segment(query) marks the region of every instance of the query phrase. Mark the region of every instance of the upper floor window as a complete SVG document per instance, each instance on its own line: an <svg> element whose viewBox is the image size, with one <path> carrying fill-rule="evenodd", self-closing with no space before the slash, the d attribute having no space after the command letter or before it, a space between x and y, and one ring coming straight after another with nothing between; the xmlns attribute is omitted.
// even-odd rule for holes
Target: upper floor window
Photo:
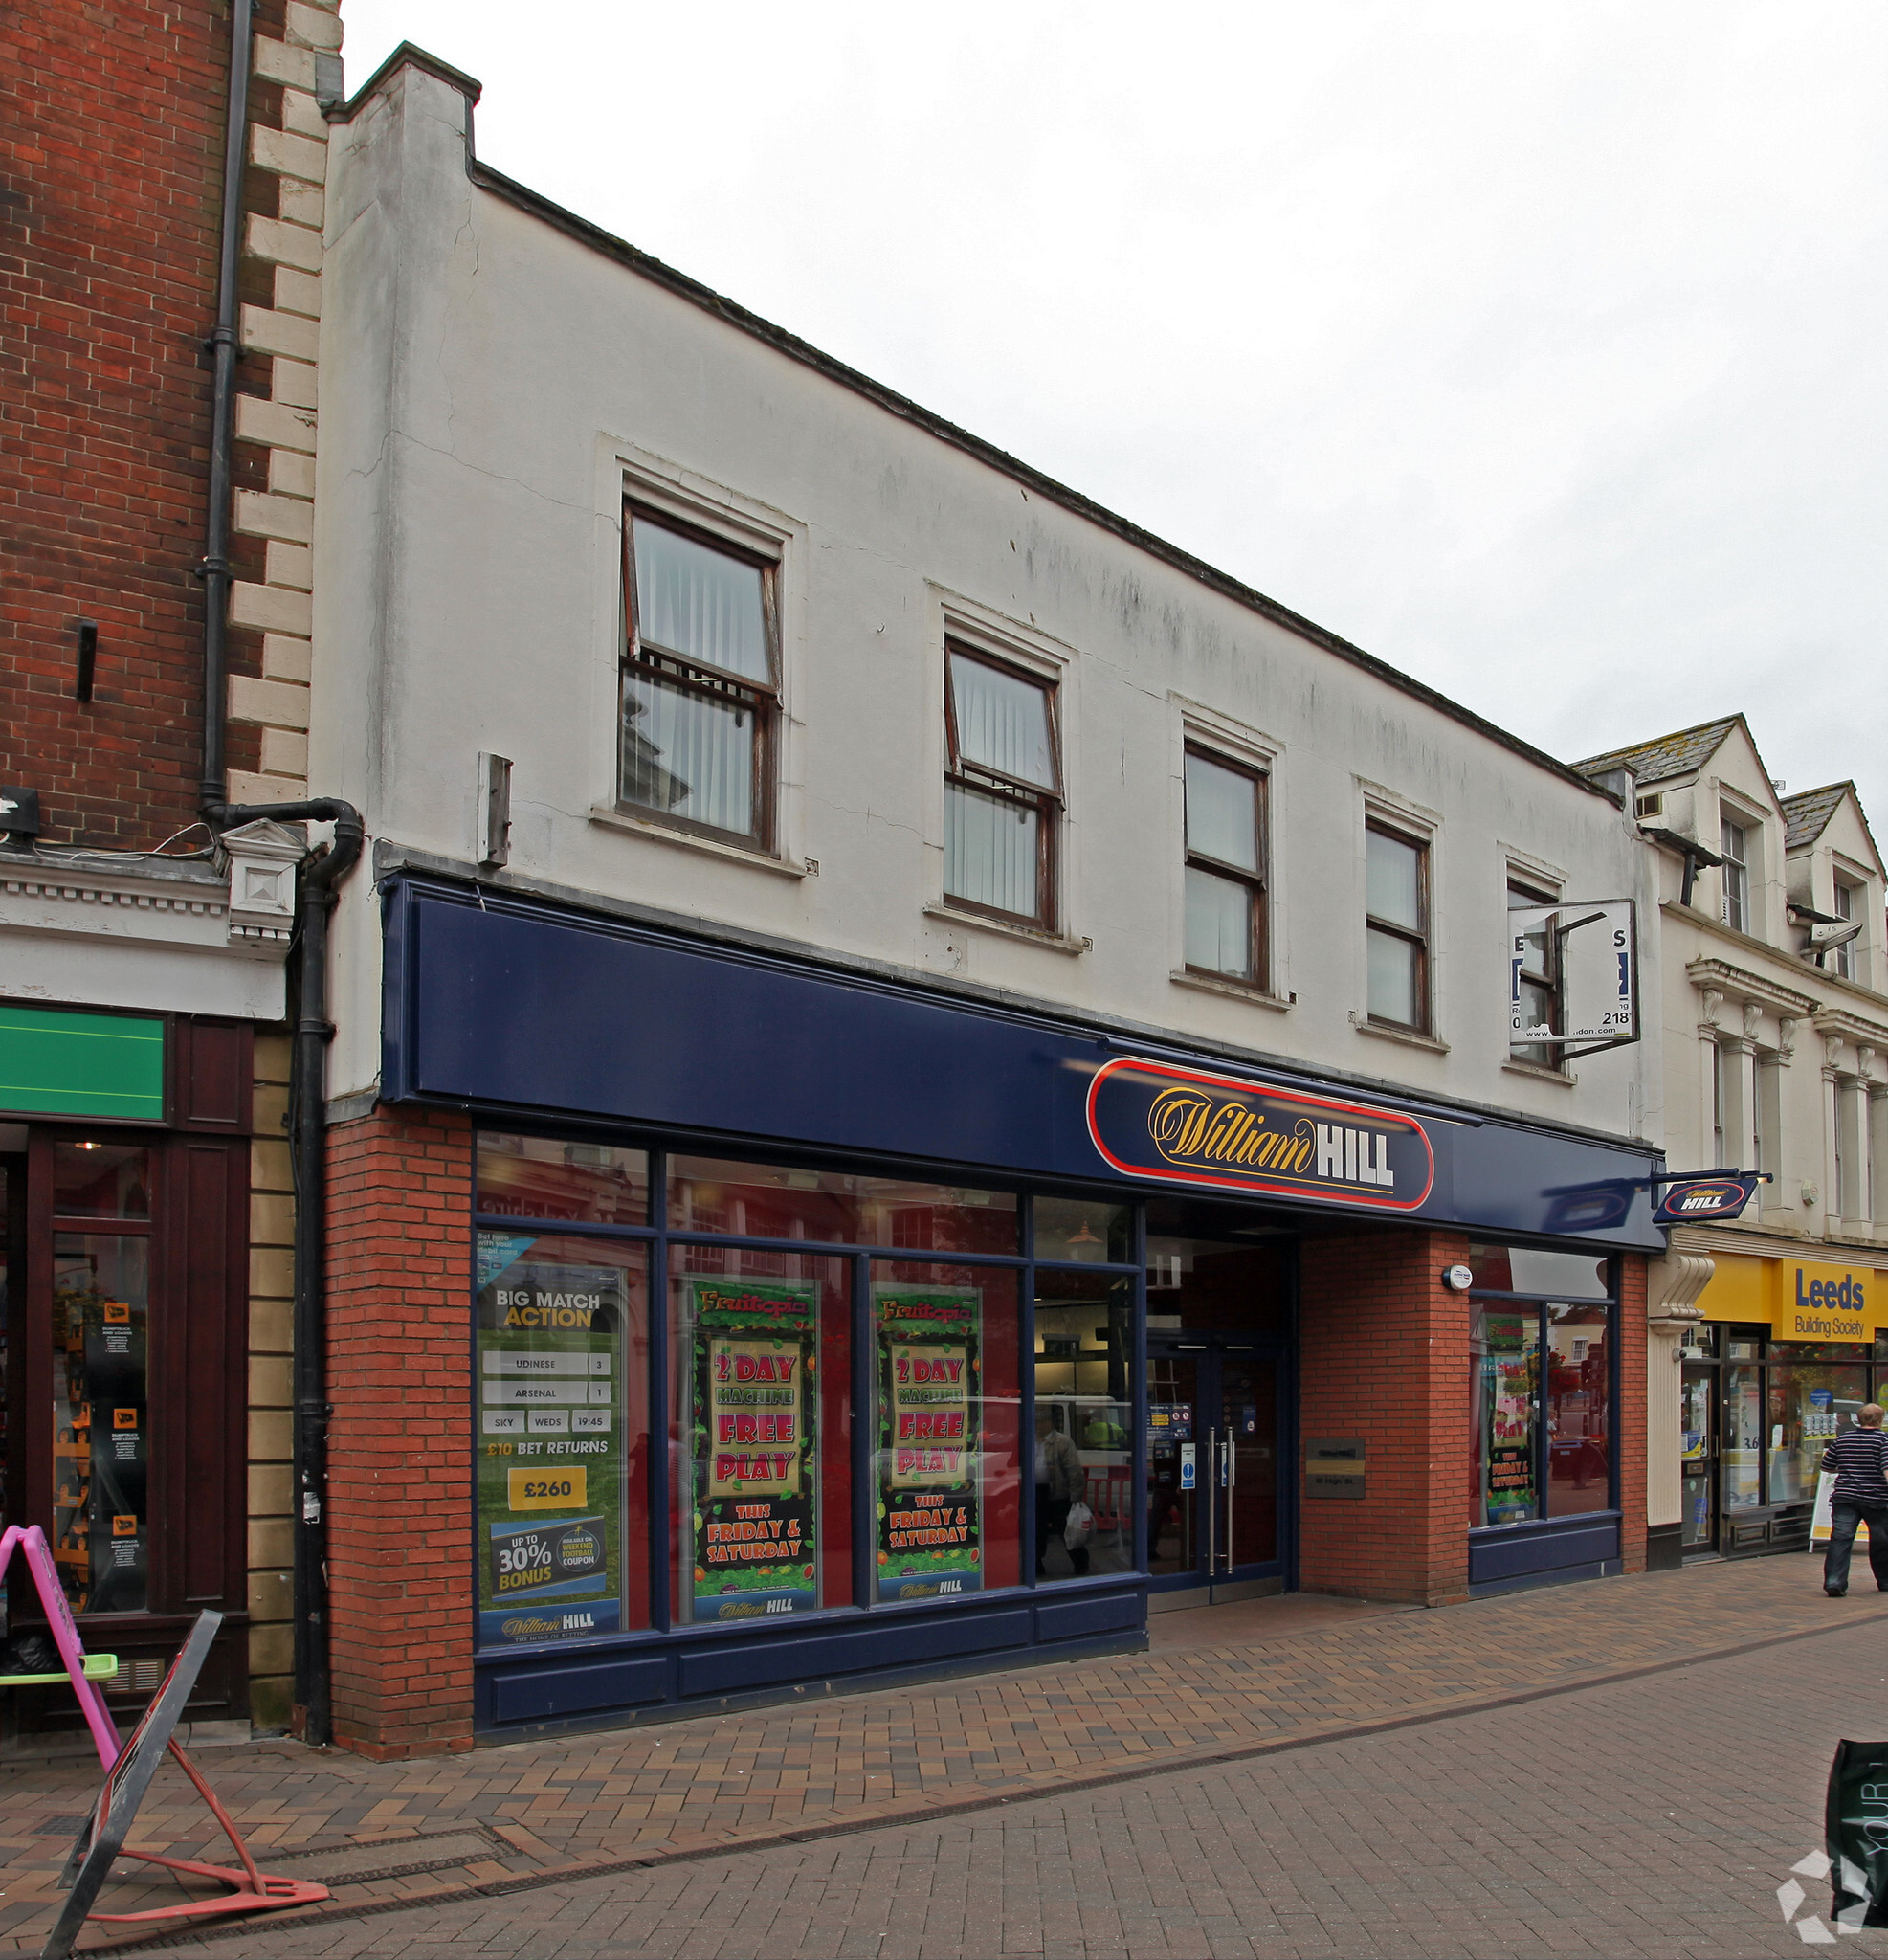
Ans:
<svg viewBox="0 0 1888 1960"><path fill-rule="evenodd" d="M1063 797L1053 685L953 646L946 648L945 895L953 902L1046 929L1055 928L1057 826Z"/></svg>
<svg viewBox="0 0 1888 1960"><path fill-rule="evenodd" d="M1844 882L1838 878L1833 886L1833 901L1835 916L1845 922L1854 922L1861 913L1860 894L1855 885ZM1834 948L1832 960L1833 969L1839 977L1853 981L1858 977L1857 939L1851 938Z"/></svg>
<svg viewBox="0 0 1888 1960"><path fill-rule="evenodd" d="M1367 1011L1371 1020L1427 1033L1430 1025L1430 912L1428 843L1372 819L1366 825Z"/></svg>
<svg viewBox="0 0 1888 1960"><path fill-rule="evenodd" d="M1185 875L1185 964L1189 970L1264 987L1267 977L1264 805L1265 778L1261 772L1236 766L1189 746L1185 757L1186 853Z"/></svg>
<svg viewBox="0 0 1888 1960"><path fill-rule="evenodd" d="M778 716L778 659L773 567L634 510L626 512L625 608L618 793L622 805L654 812L689 828L771 848L775 729Z"/></svg>
<svg viewBox="0 0 1888 1960"><path fill-rule="evenodd" d="M1543 920L1536 928L1514 936L1524 947L1519 955L1522 964L1517 979L1518 1000L1523 1028L1545 1027L1552 1035L1561 1033L1562 1008L1557 964L1551 946L1550 921ZM1509 912L1554 905L1558 896L1511 879L1506 889ZM1521 1042L1511 1045L1511 1058L1553 1070L1563 1067L1559 1049L1552 1044Z"/></svg>
<svg viewBox="0 0 1888 1960"><path fill-rule="evenodd" d="M1735 929L1746 933L1751 930L1749 880L1748 827L1725 813L1721 816L1721 851L1722 858L1722 921Z"/></svg>

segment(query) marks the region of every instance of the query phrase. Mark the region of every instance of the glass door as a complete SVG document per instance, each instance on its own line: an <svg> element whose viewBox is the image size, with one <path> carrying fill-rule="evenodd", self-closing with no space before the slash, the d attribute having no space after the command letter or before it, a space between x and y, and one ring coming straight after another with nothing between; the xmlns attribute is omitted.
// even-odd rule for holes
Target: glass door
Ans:
<svg viewBox="0 0 1888 1960"><path fill-rule="evenodd" d="M1282 1358L1273 1346L1216 1337L1180 1338L1149 1343L1148 1523L1150 1566L1157 1587L1223 1589L1282 1574L1282 1481L1279 1471Z"/></svg>
<svg viewBox="0 0 1888 1960"><path fill-rule="evenodd" d="M1718 1392L1717 1370L1710 1365L1685 1364L1681 1386L1681 1550L1696 1553L1717 1548Z"/></svg>

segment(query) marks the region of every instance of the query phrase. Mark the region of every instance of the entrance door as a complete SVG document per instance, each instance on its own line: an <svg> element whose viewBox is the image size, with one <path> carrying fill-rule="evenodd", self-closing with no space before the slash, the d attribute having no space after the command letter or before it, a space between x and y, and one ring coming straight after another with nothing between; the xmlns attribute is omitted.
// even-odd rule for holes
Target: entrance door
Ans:
<svg viewBox="0 0 1888 1960"><path fill-rule="evenodd" d="M1683 1369L1681 1391L1682 1466L1680 1550L1697 1554L1716 1549L1718 1538L1717 1475L1718 1471L1718 1384L1716 1368L1687 1362Z"/></svg>
<svg viewBox="0 0 1888 1960"><path fill-rule="evenodd" d="M1149 1342L1149 1558L1156 1590L1210 1589L1214 1598L1281 1589L1284 1575L1283 1478L1280 1473L1282 1352L1276 1344L1242 1342L1229 1336L1180 1336Z"/></svg>

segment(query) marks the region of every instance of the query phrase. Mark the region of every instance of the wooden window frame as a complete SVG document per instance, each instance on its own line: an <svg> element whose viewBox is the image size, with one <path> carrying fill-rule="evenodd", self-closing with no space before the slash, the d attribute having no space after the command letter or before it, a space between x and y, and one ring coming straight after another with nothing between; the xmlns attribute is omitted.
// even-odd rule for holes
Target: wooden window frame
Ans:
<svg viewBox="0 0 1888 1960"><path fill-rule="evenodd" d="M1721 891L1722 923L1734 929L1749 935L1752 927L1748 837L1755 826L1732 806L1720 805L1719 843L1723 861ZM1741 856L1732 854L1726 833L1735 832ZM1737 893L1735 909L1742 916L1733 920L1733 888Z"/></svg>
<svg viewBox="0 0 1888 1960"><path fill-rule="evenodd" d="M1269 771L1255 765L1233 758L1205 743L1189 739L1184 744L1184 757L1200 759L1247 779L1253 787L1255 799L1256 872L1229 864L1192 847L1183 762L1183 866L1196 868L1246 887L1252 895L1250 955L1253 978L1246 979L1185 962L1186 972L1263 994L1269 992Z"/></svg>
<svg viewBox="0 0 1888 1960"><path fill-rule="evenodd" d="M661 508L625 498L621 550L624 649L619 665L615 747L615 804L622 814L722 842L776 855L778 731L781 716L781 666L777 558L747 548ZM655 678L697 698L734 702L754 716L754 735L750 797L754 827L745 833L713 825L629 798L624 793L622 755L622 696L633 672ZM633 525L639 519L761 571L764 623L770 679L764 683L642 640L636 590Z"/></svg>
<svg viewBox="0 0 1888 1960"><path fill-rule="evenodd" d="M1433 1013L1431 987L1432 905L1431 901L1432 839L1428 835L1406 827L1386 816L1370 813L1366 819L1366 842L1369 832L1381 835L1416 851L1418 855L1417 897L1420 925L1414 930L1368 912L1366 868L1366 1017L1370 1025L1429 1036L1432 1033ZM1417 1019L1409 1023L1379 1014L1368 1007L1367 934L1374 930L1416 947Z"/></svg>
<svg viewBox="0 0 1888 1960"><path fill-rule="evenodd" d="M1059 825L1066 801L1059 724L1059 685L1056 679L994 656L973 643L950 636L944 643L944 684L946 744L945 785L969 789L1037 813L1036 913L1025 915L944 890L944 902L952 908L1053 933L1059 915ZM1051 766L1056 787L1048 790L962 758L950 662L954 655L1037 689L1045 698Z"/></svg>

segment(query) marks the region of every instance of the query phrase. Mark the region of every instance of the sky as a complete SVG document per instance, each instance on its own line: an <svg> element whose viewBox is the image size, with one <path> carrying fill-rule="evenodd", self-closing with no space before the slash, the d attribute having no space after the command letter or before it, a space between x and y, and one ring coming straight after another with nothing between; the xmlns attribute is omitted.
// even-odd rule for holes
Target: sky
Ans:
<svg viewBox="0 0 1888 1960"><path fill-rule="evenodd" d="M516 178L1568 761L1743 709L1772 774L1792 791L1854 777L1888 847L1888 7L1703 0L1197 6L752 4L342 0L350 89L406 38L479 78L478 154Z"/></svg>

